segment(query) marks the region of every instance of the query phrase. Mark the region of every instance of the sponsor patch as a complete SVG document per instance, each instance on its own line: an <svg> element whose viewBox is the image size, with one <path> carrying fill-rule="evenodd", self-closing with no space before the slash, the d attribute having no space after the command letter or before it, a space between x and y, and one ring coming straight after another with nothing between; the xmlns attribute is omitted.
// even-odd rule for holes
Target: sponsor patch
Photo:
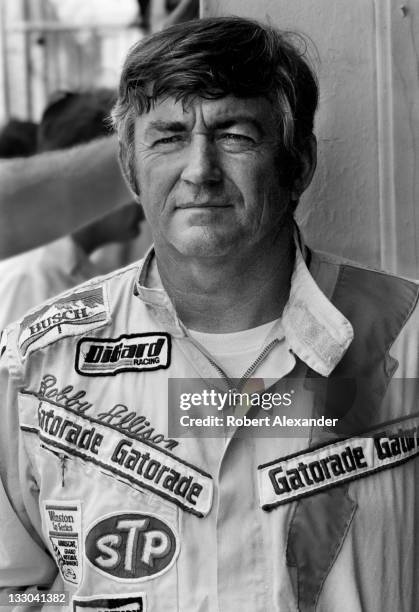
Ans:
<svg viewBox="0 0 419 612"><path fill-rule="evenodd" d="M51 303L45 305L23 318L20 325L19 346L23 356L27 356L31 351L45 346L61 338L86 332L102 326L110 320L110 314L103 286L93 289L71 293Z"/></svg>
<svg viewBox="0 0 419 612"><path fill-rule="evenodd" d="M73 598L73 612L146 612L146 593L133 593L124 595L98 595L85 597L79 596Z"/></svg>
<svg viewBox="0 0 419 612"><path fill-rule="evenodd" d="M100 572L117 580L139 582L157 577L171 568L179 553L179 539L173 528L157 516L149 513L128 512L126 513L115 513L107 515L89 527L85 542L85 554L90 564Z"/></svg>
<svg viewBox="0 0 419 612"><path fill-rule="evenodd" d="M122 434L100 420L59 405L51 398L45 398L39 402L39 396L29 392L21 392L20 402L30 401L36 404L30 409L37 413L37 426L21 424L21 430L37 433L43 444L52 449L58 449L70 455L94 464L109 474L117 477L140 489L146 489L176 504L183 509L201 517L206 515L210 511L213 493L213 482L211 476L198 468L145 440L141 440L128 433Z"/></svg>
<svg viewBox="0 0 419 612"><path fill-rule="evenodd" d="M137 439L146 439L154 444L161 445L170 450L178 446L179 442L171 438L167 438L162 434L157 432L147 417L130 410L126 405L119 403L113 406L109 409L97 414L97 419L108 425L109 427L123 432L127 432ZM59 406L64 409L70 409L78 413L84 413L89 411L93 408L93 404L87 400L86 394L85 390L75 390L73 385L66 385L62 387L58 385L56 377L50 374L45 374L42 379L38 391L25 390L22 395L28 395L36 397L40 401L52 401L54 405Z"/></svg>
<svg viewBox="0 0 419 612"><path fill-rule="evenodd" d="M55 559L65 583L80 584L82 578L81 521L81 506L79 501L46 500L43 504L44 510L44 521Z"/></svg>
<svg viewBox="0 0 419 612"><path fill-rule="evenodd" d="M163 434L158 433L146 416L129 410L127 406L121 403L117 403L109 409L97 414L97 418L111 428L124 432L127 432L137 439L145 439L156 445L161 445L165 448L171 450L175 448L179 445L178 441L170 438L166 438ZM73 385L66 385L62 387L58 385L56 377L51 374L45 374L42 379L38 391L25 390L22 395L28 395L36 397L40 401L52 401L55 405L65 409L70 409L76 412L81 413L89 412L93 407L92 403L88 401L85 390L75 390Z"/></svg>
<svg viewBox="0 0 419 612"><path fill-rule="evenodd" d="M171 345L170 335L166 333L136 334L122 335L115 339L82 338L77 345L75 368L78 373L85 376L104 376L115 375L121 372L138 371L152 371L169 368Z"/></svg>
<svg viewBox="0 0 419 612"><path fill-rule="evenodd" d="M275 507L318 492L345 482L368 476L380 471L397 466L419 455L419 419L411 417L396 425L390 426L387 430L371 434L371 437L353 437L328 444L313 450L300 452L271 462L258 467L258 478L260 501L262 509L269 510Z"/></svg>

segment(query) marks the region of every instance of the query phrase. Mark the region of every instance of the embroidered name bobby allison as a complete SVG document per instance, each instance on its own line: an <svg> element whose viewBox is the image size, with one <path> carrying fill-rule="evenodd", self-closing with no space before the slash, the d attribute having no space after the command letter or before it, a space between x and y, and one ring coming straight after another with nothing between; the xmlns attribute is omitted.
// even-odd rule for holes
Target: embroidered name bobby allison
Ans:
<svg viewBox="0 0 419 612"><path fill-rule="evenodd" d="M79 374L87 376L100 376L115 375L120 372L155 370L168 368L170 364L170 336L166 333L150 334L139 334L122 335L115 339L109 338L83 338L78 342L76 356L76 370Z"/></svg>
<svg viewBox="0 0 419 612"><path fill-rule="evenodd" d="M112 428L117 429L123 432L127 431L133 437L139 439L146 439L157 445L161 444L167 449L173 449L177 447L179 443L175 439L167 438L162 434L157 432L150 422L145 416L129 410L124 404L119 403L97 415L97 419L109 424ZM82 390L75 390L73 385L67 385L61 388L58 384L56 377L50 374L45 374L40 383L39 391L26 390L25 392L31 394L40 401L45 400L66 410L69 409L78 413L84 413L89 411L93 408L93 404L86 399L86 391Z"/></svg>
<svg viewBox="0 0 419 612"><path fill-rule="evenodd" d="M419 455L419 427L417 417L404 421L404 427L396 430L377 433L369 437L356 437L329 444L315 450L302 452L259 466L258 470L259 488L261 506L266 510L341 483L370 475L381 470L395 466Z"/></svg>
<svg viewBox="0 0 419 612"><path fill-rule="evenodd" d="M21 403L27 407L23 410L28 416L37 414L37 424L26 423L20 427L23 431L37 433L42 444L54 450L59 449L69 455L98 466L110 475L124 479L132 486L149 490L200 517L204 516L209 512L212 503L213 485L211 476L198 468L145 441L133 439L129 434L123 435L95 418L86 416L69 409L65 409L50 400L39 401L35 395L25 391L21 396Z"/></svg>

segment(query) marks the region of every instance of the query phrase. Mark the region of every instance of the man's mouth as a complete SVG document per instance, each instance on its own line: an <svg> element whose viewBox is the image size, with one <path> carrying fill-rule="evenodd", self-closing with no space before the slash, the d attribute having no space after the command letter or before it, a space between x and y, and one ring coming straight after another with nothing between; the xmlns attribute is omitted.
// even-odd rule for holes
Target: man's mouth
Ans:
<svg viewBox="0 0 419 612"><path fill-rule="evenodd" d="M203 209L220 208L224 208L231 207L231 205L224 202L208 201L197 201L199 202L193 201L195 202L178 203L175 208L182 209Z"/></svg>

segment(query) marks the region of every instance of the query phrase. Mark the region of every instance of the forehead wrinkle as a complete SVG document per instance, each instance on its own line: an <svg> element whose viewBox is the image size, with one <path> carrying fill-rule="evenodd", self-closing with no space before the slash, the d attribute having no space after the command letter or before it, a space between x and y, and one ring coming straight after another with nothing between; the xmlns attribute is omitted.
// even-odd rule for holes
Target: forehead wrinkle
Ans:
<svg viewBox="0 0 419 612"><path fill-rule="evenodd" d="M256 99L244 100L230 96L217 100L208 100L199 98L189 104L186 108L174 99L164 100L161 104L157 104L150 112L143 116L148 118L144 127L144 136L156 132L183 133L192 130L199 132L208 130L227 129L235 125L246 124L251 126L257 131L259 136L263 138L267 136L267 127L270 134L270 127L265 123L272 121L272 115L269 119L266 108L256 102ZM246 109L245 102L250 103L250 107Z"/></svg>
<svg viewBox="0 0 419 612"><path fill-rule="evenodd" d="M168 131L173 132L182 132L187 129L187 125L180 121L169 121L156 119L151 121L148 125L146 129L146 133L151 131L166 132Z"/></svg>

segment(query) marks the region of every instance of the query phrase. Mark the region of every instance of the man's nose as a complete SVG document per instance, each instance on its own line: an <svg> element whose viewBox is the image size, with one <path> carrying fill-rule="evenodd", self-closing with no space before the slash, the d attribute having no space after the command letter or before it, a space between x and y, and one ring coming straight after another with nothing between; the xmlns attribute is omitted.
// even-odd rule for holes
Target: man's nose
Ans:
<svg viewBox="0 0 419 612"><path fill-rule="evenodd" d="M215 183L221 180L222 174L215 143L211 141L207 135L199 134L193 137L191 141L190 147L188 147L187 156L181 177L185 181L193 184L200 185L206 183Z"/></svg>

